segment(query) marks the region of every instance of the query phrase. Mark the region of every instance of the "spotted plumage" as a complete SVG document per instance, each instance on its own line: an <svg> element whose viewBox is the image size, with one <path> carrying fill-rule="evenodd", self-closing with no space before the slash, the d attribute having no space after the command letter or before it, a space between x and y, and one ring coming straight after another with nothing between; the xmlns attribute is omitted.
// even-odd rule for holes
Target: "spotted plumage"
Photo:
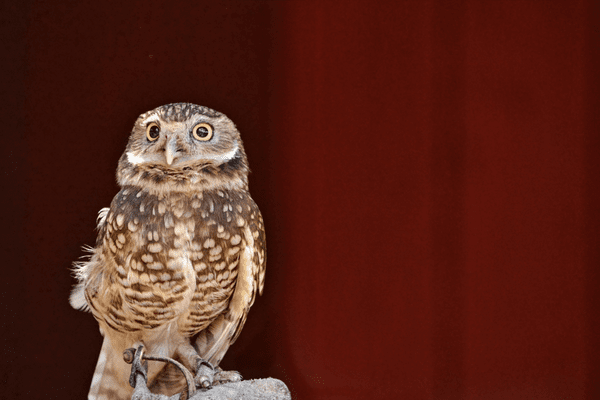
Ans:
<svg viewBox="0 0 600 400"><path fill-rule="evenodd" d="M141 115L136 122L117 170L117 179L121 188L109 207L101 210L98 219L98 238L88 261L77 264L78 284L70 297L74 308L89 309L98 321L105 339L89 394L89 399L130 398L132 390L128 383L128 366L122 359L123 350L143 343L149 354L177 358L193 371L198 357L217 365L239 334L257 292L262 294L266 257L264 228L261 213L248 192L247 161L240 136L232 121L222 114L208 108L186 103L163 106ZM160 392L171 395L182 389L182 376L165 373L157 363L150 363L149 383Z"/></svg>

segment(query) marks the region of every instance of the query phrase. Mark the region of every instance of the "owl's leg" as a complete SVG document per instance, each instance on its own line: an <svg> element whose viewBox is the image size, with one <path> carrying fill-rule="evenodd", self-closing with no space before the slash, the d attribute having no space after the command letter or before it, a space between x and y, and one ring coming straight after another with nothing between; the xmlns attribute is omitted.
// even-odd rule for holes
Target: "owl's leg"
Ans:
<svg viewBox="0 0 600 400"><path fill-rule="evenodd" d="M202 359L199 355L198 357L196 370L195 381L197 385L203 388L209 388L213 385L215 373L215 367L207 361Z"/></svg>
<svg viewBox="0 0 600 400"><path fill-rule="evenodd" d="M213 365L201 357L190 343L183 343L177 348L177 353L180 359L184 360L184 364L186 364L195 371L194 381L198 387L207 388L211 387L213 383L215 373L215 369Z"/></svg>
<svg viewBox="0 0 600 400"><path fill-rule="evenodd" d="M182 343L179 347L177 351L178 356L195 372L194 380L197 386L203 388L208 388L215 385L232 382L238 382L242 380L242 375L236 371L225 371L218 367L213 366L209 361L203 359L192 345L188 343Z"/></svg>
<svg viewBox="0 0 600 400"><path fill-rule="evenodd" d="M130 385L135 388L138 381L138 375L145 384L148 379L148 361L143 360L144 352L144 345L139 344L136 348L131 348L126 350L123 354L123 358L126 363L131 364L131 372L129 380Z"/></svg>
<svg viewBox="0 0 600 400"><path fill-rule="evenodd" d="M148 362L143 359L144 355L144 345L138 345L137 348L131 348L126 350L123 354L123 358L125 362L132 365L131 370L131 374L129 380L130 385L134 388L134 392L131 399L142 400L167 400L169 397L162 395L157 395L150 392L147 386L148 374Z"/></svg>
<svg viewBox="0 0 600 400"><path fill-rule="evenodd" d="M136 382L133 393L131 399L134 400L165 400L180 399L180 395L170 397L166 395L162 394L158 394L152 393L149 389L147 385L147 380L140 374L136 374L135 378Z"/></svg>
<svg viewBox="0 0 600 400"><path fill-rule="evenodd" d="M123 355L125 362L132 365L130 380L130 384L135 390L132 399L137 400L172 400L176 399L181 400L190 398L196 391L194 379L190 372L181 364L177 361L168 357L150 356L144 354L144 345L139 345L136 350L132 348L126 350ZM155 394L151 392L148 387L148 364L147 360L159 361L168 363L175 366L184 375L187 389L182 392L181 396L178 394L170 397L163 394Z"/></svg>

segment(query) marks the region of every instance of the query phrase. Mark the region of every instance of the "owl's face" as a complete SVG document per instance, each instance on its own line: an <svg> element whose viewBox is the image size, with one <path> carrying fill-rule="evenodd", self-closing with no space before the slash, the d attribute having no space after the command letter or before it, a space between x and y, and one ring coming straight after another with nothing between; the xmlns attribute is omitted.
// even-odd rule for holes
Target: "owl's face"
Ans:
<svg viewBox="0 0 600 400"><path fill-rule="evenodd" d="M121 184L130 184L130 178L149 179L156 184L164 182L173 184L175 180L179 185L190 183L196 184L204 177L205 184L216 177L223 179L241 179L246 181L247 169L246 158L239 132L232 121L224 115L209 108L187 103L178 103L162 106L141 115L136 121L124 154L121 158L117 177Z"/></svg>
<svg viewBox="0 0 600 400"><path fill-rule="evenodd" d="M129 162L136 165L147 164L159 165L166 169L175 170L203 165L208 163L218 165L228 161L235 157L240 147L240 136L233 122L224 115L205 108L189 104L180 104L163 106L141 115L135 123L126 152Z"/></svg>

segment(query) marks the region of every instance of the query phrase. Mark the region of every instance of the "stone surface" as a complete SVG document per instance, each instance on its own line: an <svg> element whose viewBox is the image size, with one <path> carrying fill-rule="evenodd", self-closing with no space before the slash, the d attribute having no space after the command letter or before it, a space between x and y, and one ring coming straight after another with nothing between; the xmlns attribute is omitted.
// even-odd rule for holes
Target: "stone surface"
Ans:
<svg viewBox="0 0 600 400"><path fill-rule="evenodd" d="M264 378L266 379L247 380L217 385L210 389L197 391L189 400L287 400L291 400L291 395L289 390L285 384L281 381L273 378ZM180 394L169 397L165 395L153 394L149 391L142 375L138 374L136 378L136 387L132 396L132 400L180 400Z"/></svg>
<svg viewBox="0 0 600 400"><path fill-rule="evenodd" d="M228 383L216 386L209 390L196 392L189 400L236 400L240 399L249 400L288 400L292 398L289 390L285 384L281 381L273 378L266 378L264 379L248 380L232 383Z"/></svg>

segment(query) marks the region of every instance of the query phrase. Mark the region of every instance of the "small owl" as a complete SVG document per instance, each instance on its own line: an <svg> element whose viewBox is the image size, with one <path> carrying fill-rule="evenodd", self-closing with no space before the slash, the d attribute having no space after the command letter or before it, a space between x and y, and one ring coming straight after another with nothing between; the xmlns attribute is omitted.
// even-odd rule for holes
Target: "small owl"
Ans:
<svg viewBox="0 0 600 400"><path fill-rule="evenodd" d="M129 399L133 390L129 384L129 367L122 358L124 350L143 344L147 355L176 358L194 372L202 360L218 365L229 347L238 337L257 293L262 294L266 261L265 233L261 213L248 192L248 164L240 135L233 122L224 115L209 108L187 103L177 103L159 107L142 115L137 119L117 169L117 181L121 188L109 207L99 211L97 242L88 261L76 263L77 284L69 299L73 308L91 311L99 323L104 339L89 393L88 399ZM181 374L169 373L161 362L149 362L148 380L151 390L169 395L178 393L186 385Z"/></svg>

